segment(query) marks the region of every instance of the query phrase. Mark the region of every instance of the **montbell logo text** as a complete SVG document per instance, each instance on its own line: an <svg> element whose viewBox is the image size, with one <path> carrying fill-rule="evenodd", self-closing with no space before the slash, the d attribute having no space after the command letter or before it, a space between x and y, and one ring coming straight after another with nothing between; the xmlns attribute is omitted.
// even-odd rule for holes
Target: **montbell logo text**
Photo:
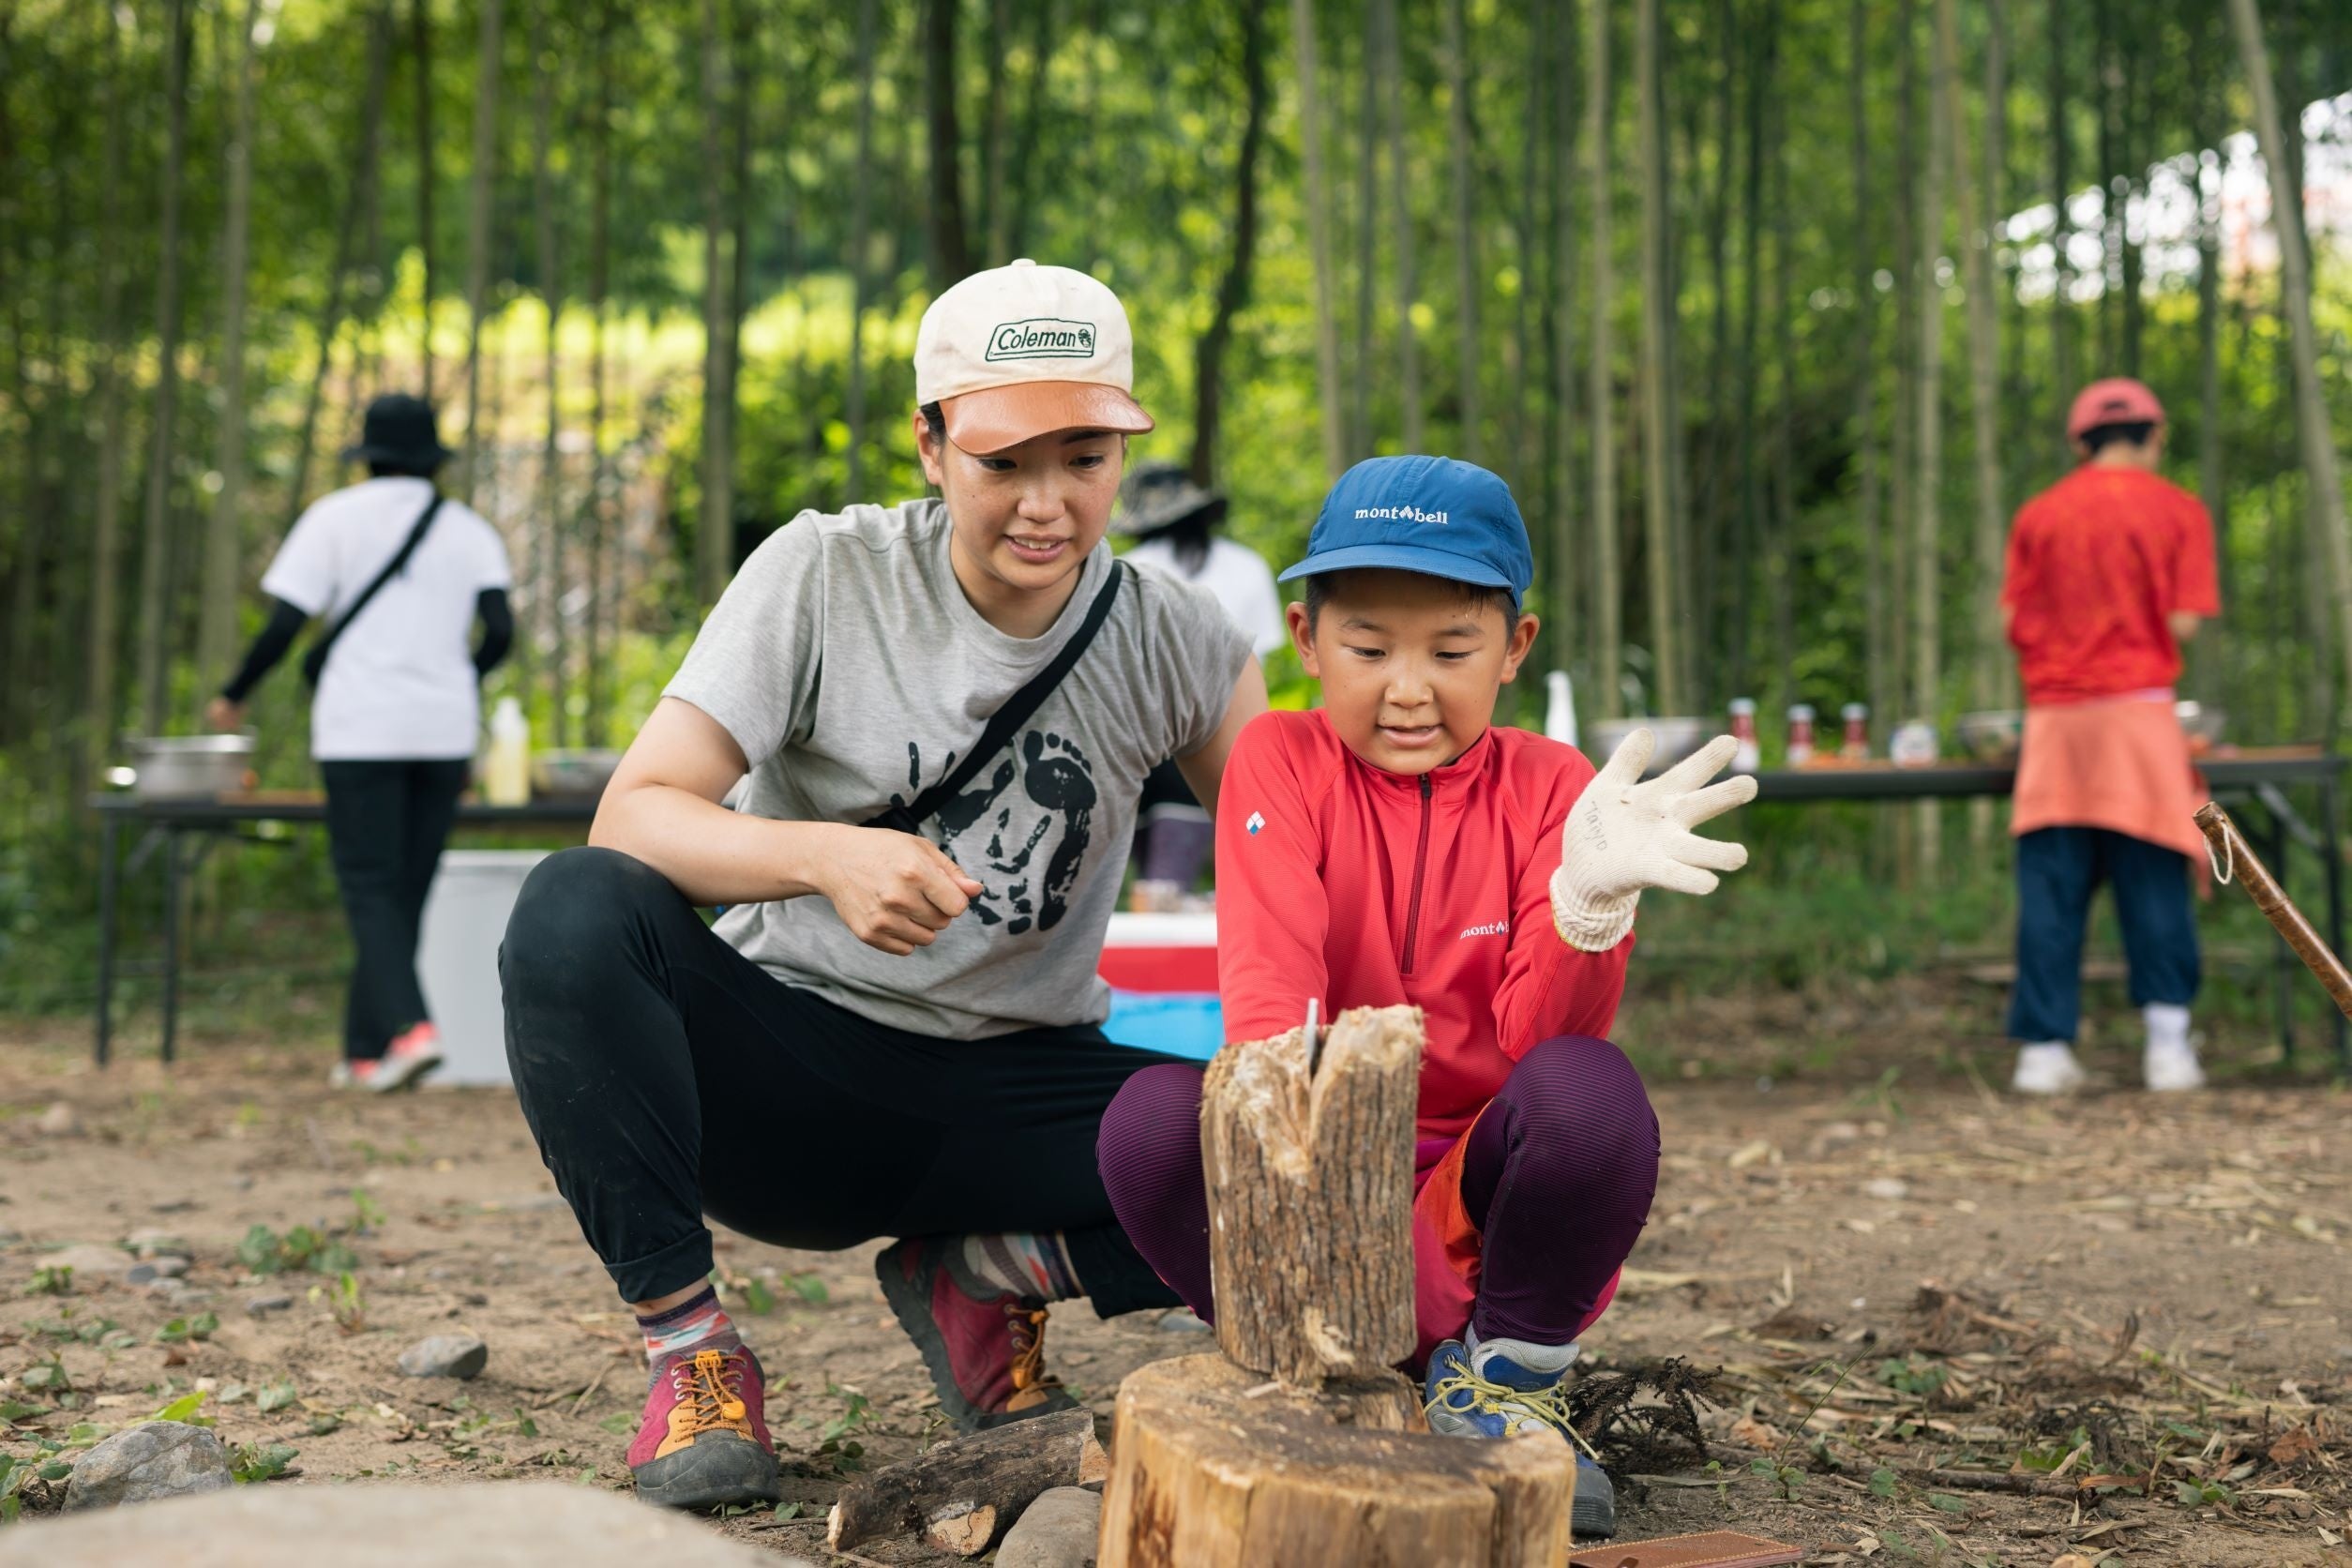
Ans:
<svg viewBox="0 0 2352 1568"><path fill-rule="evenodd" d="M1414 505L1358 507L1353 514L1356 520L1395 520L1434 523L1444 526L1449 520L1449 513L1445 511L1425 511Z"/></svg>
<svg viewBox="0 0 2352 1568"><path fill-rule="evenodd" d="M1090 358L1095 353L1096 332L1093 323L1040 318L999 324L991 333L984 359L989 362L1034 358Z"/></svg>
<svg viewBox="0 0 2352 1568"><path fill-rule="evenodd" d="M1471 926L1463 929L1458 940L1497 935L1507 935L1511 929L1508 918L1488 924Z"/></svg>

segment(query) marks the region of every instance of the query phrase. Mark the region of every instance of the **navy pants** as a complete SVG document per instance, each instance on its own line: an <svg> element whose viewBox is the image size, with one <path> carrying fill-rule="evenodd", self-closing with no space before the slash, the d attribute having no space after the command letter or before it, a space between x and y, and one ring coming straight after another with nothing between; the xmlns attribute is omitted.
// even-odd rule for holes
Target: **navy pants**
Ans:
<svg viewBox="0 0 2352 1568"><path fill-rule="evenodd" d="M2199 987L2200 968L2186 856L2170 849L2110 830L2084 827L2047 827L2023 835L2015 842L2019 902L2016 953L2017 980L2007 1024L2011 1038L2027 1043L2072 1042L2079 1018L2080 961L2088 905L2102 880L2112 885L2128 963L2130 995L2133 1005L2191 1003Z"/></svg>

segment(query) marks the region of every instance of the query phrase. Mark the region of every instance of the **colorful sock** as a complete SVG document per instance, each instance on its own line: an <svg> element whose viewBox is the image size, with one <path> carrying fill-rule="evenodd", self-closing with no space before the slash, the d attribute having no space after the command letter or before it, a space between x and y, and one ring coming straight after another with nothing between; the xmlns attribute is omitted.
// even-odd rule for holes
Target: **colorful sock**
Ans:
<svg viewBox="0 0 2352 1568"><path fill-rule="evenodd" d="M1076 1298L1085 1294L1059 1231L1052 1233L1007 1233L966 1236L961 1246L965 1272L986 1285L1022 1297L1052 1302Z"/></svg>
<svg viewBox="0 0 2352 1568"><path fill-rule="evenodd" d="M731 1320L720 1306L716 1288L707 1286L694 1297L656 1316L640 1316L637 1320L645 1337L648 1364L687 1350L705 1348L730 1349L741 1347L741 1341Z"/></svg>

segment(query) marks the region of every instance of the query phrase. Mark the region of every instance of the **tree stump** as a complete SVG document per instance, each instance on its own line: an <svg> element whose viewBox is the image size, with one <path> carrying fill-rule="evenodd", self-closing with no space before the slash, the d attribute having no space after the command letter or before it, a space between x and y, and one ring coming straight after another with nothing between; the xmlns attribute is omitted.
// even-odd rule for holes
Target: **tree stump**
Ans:
<svg viewBox="0 0 2352 1568"><path fill-rule="evenodd" d="M1205 1074L1200 1132L1210 1203L1210 1250L1219 1346L1237 1366L1271 1374L1289 1387L1310 1391L1327 1379L1373 1377L1410 1358L1416 1346L1411 1246L1414 1130L1423 1031L1418 1008L1400 1006L1348 1011L1327 1028L1320 1061L1311 1078L1305 1032L1229 1046L1213 1059Z"/></svg>
<svg viewBox="0 0 2352 1568"><path fill-rule="evenodd" d="M1411 1254L1413 1141L1423 1025L1417 1008L1352 1010L1333 1023L1312 1076L1304 1032L1227 1047L1207 1069L1201 1123L1218 1337L1225 1353L1155 1363L1127 1377L1119 1395L1099 1552L1099 1568L1258 1568L1261 1565L1415 1564L1417 1568L1559 1568L1568 1560L1575 1451L1548 1435L1485 1442L1429 1435L1415 1387L1393 1369L1415 1349Z"/></svg>
<svg viewBox="0 0 2352 1568"><path fill-rule="evenodd" d="M1384 1563L1430 1568L1557 1568L1568 1559L1574 1451L1559 1440L1539 1436L1493 1442L1445 1438L1421 1431L1419 1402L1408 1381L1391 1372L1385 1383L1331 1385L1313 1395L1259 1382L1221 1356L1200 1355L1150 1364L1126 1378L1118 1399L1111 1477L1105 1500L1098 1568L1315 1568Z"/></svg>

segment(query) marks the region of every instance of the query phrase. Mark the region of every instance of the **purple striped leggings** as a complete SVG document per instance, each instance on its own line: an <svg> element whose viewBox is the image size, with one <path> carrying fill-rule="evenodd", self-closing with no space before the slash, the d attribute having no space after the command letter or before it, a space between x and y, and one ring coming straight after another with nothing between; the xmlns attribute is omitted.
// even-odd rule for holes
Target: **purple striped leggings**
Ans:
<svg viewBox="0 0 2352 1568"><path fill-rule="evenodd" d="M1653 1198L1660 1157L1658 1123L1637 1073L1621 1050L1606 1040L1570 1036L1540 1043L1518 1063L1468 1137L1461 1184L1465 1207L1481 1232L1481 1277L1471 1325L1482 1340L1501 1337L1554 1346L1571 1340L1635 1245ZM1097 1143L1098 1165L1118 1220L1144 1259L1204 1320L1213 1318L1206 1196L1199 1137L1199 1069L1161 1063L1129 1077L1104 1115Z"/></svg>

